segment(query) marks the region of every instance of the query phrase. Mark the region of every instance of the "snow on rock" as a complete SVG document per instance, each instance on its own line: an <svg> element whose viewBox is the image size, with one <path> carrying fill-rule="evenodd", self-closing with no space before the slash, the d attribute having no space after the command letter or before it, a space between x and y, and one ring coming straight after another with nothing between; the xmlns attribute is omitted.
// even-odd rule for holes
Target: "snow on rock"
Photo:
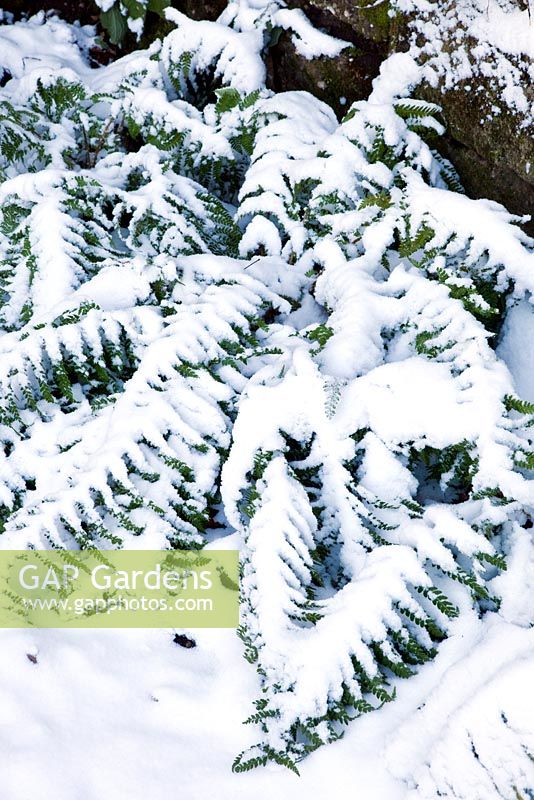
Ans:
<svg viewBox="0 0 534 800"><path fill-rule="evenodd" d="M297 51L306 59L310 59L322 56L333 57L338 55L350 44L324 33L313 26L301 9L287 9L281 0L229 0L226 8L218 20L225 25L230 25L240 31L257 30L264 31L267 35L275 28L281 28L291 32L293 43Z"/></svg>
<svg viewBox="0 0 534 800"><path fill-rule="evenodd" d="M426 0L395 0L395 5L401 12L414 13L411 18L412 42L411 52L423 67L423 76L432 85L440 85L443 90L452 89L462 84L470 91L485 91L478 83L482 77L488 79L495 88L502 103L522 118L522 125L526 127L534 123L534 113L529 85L534 78L534 35L530 9L511 0L466 0L460 3L448 2L431 3ZM502 111L495 106L486 109L489 117Z"/></svg>

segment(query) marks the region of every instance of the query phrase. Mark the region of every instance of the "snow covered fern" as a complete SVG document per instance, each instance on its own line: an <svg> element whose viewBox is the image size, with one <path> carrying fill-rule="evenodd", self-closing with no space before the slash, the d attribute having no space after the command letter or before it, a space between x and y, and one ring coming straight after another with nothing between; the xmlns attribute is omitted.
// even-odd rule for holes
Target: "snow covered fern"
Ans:
<svg viewBox="0 0 534 800"><path fill-rule="evenodd" d="M300 99L273 98L261 106L268 112L241 194L239 217L246 226L241 246L247 257L266 251L309 266L311 313L279 365L256 374L240 406L229 458L223 469L223 500L232 525L242 529L246 540L242 637L250 660L258 665L264 692L250 721L261 723L265 741L235 761L238 771L272 759L289 766L322 743L338 738L347 720L392 698L391 676L406 677L432 657L459 610L453 599L462 585L482 611L497 607L489 582L505 565L503 554L512 525L531 511L533 485L521 472L531 468L531 407L515 399L509 375L488 344L510 286L529 288L533 258L521 245L521 233L508 226L487 236L486 214L499 226L500 212L481 204L479 221L474 204L445 190L455 175L421 140L420 131L439 132L435 107L389 96L393 73L410 78L410 62L401 57L391 60L368 103L355 104L339 128L317 103L310 120ZM256 418L269 419L258 432L252 422ZM506 257L501 233L509 243Z"/></svg>
<svg viewBox="0 0 534 800"><path fill-rule="evenodd" d="M266 4L253 15L232 2L220 23L193 23L176 11L168 14L178 27L161 41L104 69L53 73L44 65L6 83L0 94L0 342L1 540L4 547L202 547L206 530L227 525L241 534L243 563L241 636L247 658L258 670L260 695L248 723L257 726L258 743L236 758L237 772L274 760L290 768L321 744L340 738L348 721L394 699L399 681L433 658L465 608L495 614L499 607L499 584L516 530L530 521L534 499L532 435L534 407L517 397L510 374L493 349L507 306L534 290L532 244L500 205L465 198L453 168L432 149L443 128L437 107L408 97L420 73L408 55L388 59L368 101L355 103L339 124L330 108L303 92L274 95L266 89L262 54L273 24L291 27L278 3Z"/></svg>

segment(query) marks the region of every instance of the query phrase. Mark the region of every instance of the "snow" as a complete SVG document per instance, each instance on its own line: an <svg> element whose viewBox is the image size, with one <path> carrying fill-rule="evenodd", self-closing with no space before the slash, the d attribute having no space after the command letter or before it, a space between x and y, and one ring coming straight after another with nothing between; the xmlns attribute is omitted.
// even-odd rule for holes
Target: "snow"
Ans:
<svg viewBox="0 0 534 800"><path fill-rule="evenodd" d="M391 103L396 99L408 95L410 91L421 79L421 69L409 53L395 53L381 64L379 76L373 80L373 89L369 97L369 102L384 105Z"/></svg>
<svg viewBox="0 0 534 800"><path fill-rule="evenodd" d="M31 77L33 71L49 70L55 72L66 68L86 77L90 71L77 43L79 37L89 37L94 29L87 27L77 29L56 17L45 20L44 12L40 12L27 21L12 25L1 25L0 30L0 50L3 70L8 71L14 78Z"/></svg>
<svg viewBox="0 0 534 800"><path fill-rule="evenodd" d="M218 23L202 21L192 26L185 15L169 7L165 13L167 18L179 26L166 39L163 46L163 58L167 61L177 60L180 53L191 50L194 54L193 62L200 71L216 60L217 64L216 75L221 77L223 83L247 94L264 85L265 67L260 54L263 46L263 38L260 30L238 32Z"/></svg>
<svg viewBox="0 0 534 800"><path fill-rule="evenodd" d="M472 617L462 623L442 647L436 660L411 681L398 682L398 699L351 725L343 740L313 753L301 767L300 779L280 766L235 776L229 769L235 754L254 741L254 733L243 722L257 693L256 677L242 657L240 644L233 631L193 631L197 647L187 650L173 644L171 631L2 631L0 655L0 781L5 799L22 800L35 796L72 800L117 797L144 800L147 796L173 797L178 793L189 800L205 800L215 789L222 800L269 800L274 796L323 800L355 793L368 800L438 800L438 791L462 800L495 800L514 796L498 794L491 781L509 772L520 791L533 785L528 759L509 747L507 729L499 715L500 710L531 746L532 693L520 688L529 684L534 661L534 641L532 632L492 615L483 622ZM467 774L476 782L453 795L449 793ZM470 735L482 757L479 767L470 748ZM491 744L491 755L485 755L484 744ZM36 665L27 658L28 652L37 658Z"/></svg>
<svg viewBox="0 0 534 800"><path fill-rule="evenodd" d="M258 673L245 659L235 631L188 631L198 645L187 651L172 642L172 631L0 631L0 785L6 800L186 797L190 800L287 797L319 799L357 794L366 800L515 800L534 786L530 674L534 662L532 514L534 491L529 471L515 469L514 456L530 450L529 429L503 406L505 395L533 396L531 356L524 343L532 327L533 247L501 206L448 192L435 156L393 106L421 76L412 54L396 54L383 65L369 102L356 103L341 126L327 106L302 91L274 96L264 88L263 42L273 24L291 31L303 56L340 53L343 45L313 30L301 13L269 0L234 1L217 23L192 23L174 9L167 12L178 28L147 54L135 53L107 68L89 71L75 42L91 35L44 16L0 29L7 67L13 76L2 91L16 102L25 103L40 79L59 74L115 96L95 116L127 112L148 133L182 131L193 167L237 161L230 139L240 125L259 124L250 164L239 162L245 177L211 216L205 188L180 174L152 142L129 154L105 148L92 168L64 165L72 119L54 130L47 169L9 176L0 187L0 200L23 204L37 273L13 255L9 235L1 245L15 262L2 309L0 384L3 402L20 397L22 423L2 424L0 495L8 513L1 547L73 544L64 522L80 535L93 523L101 547L166 548L177 533L197 545L203 540L187 514L207 512L209 493L221 492L218 520L229 527L208 532L210 547L237 547L243 554L242 622L258 654ZM236 754L262 741L283 751L292 726L308 722L325 741L333 736L326 717L347 687L357 703L369 695L352 659L373 679L385 674L375 651L399 666L393 638L410 635L419 647L430 650L429 620L447 635L435 658L406 681L388 676L397 699L349 724L345 736L298 763L302 778L273 765L243 776L230 772ZM102 367L106 347L122 382L106 388L105 404L92 407L81 384L74 385L71 409L38 394L46 375L68 354L81 366L93 359ZM191 49L193 75L211 65L225 87L258 94L250 110L235 107L221 124L214 106L201 110L176 95L175 65ZM489 345L490 333L453 292L474 287L480 276L508 290L508 310L496 355ZM112 203L112 219L96 229L99 261L91 262L80 217L68 213L68 180L91 176L95 202ZM425 475L424 457L450 448L469 463L469 491L456 493L454 463L434 480ZM529 45L523 33L515 42L494 30L503 20L491 10L487 25L475 15L469 25L480 41L493 35L503 52L521 55ZM503 598L499 609L480 614L465 584L465 573ZM265 731L242 723L263 693L278 716L265 718ZM405 257L396 243L431 223L433 238ZM121 526L124 509L111 489L115 483L132 492L134 529ZM222 234L233 218L241 224L240 259ZM453 612L433 608L427 590L445 591ZM369 156L379 143L396 156L389 166ZM120 360L125 338L133 352L123 381ZM183 480L164 458L186 465L195 480ZM490 559L503 551L509 570L499 574ZM333 572L320 563L318 544L328 546ZM147 215L158 224L141 234L135 227ZM328 576L320 590L312 582L315 567ZM168 289L163 316L155 285ZM430 113L417 123L440 130ZM309 591L316 622L305 619ZM29 323L22 313L28 299L33 302ZM220 233L222 254L209 252ZM234 360L232 346L247 348Z"/></svg>
<svg viewBox="0 0 534 800"><path fill-rule="evenodd" d="M341 426L351 430L371 427L384 443L395 444L404 440L417 442L426 439L431 446L442 448L454 443L448 438L451 431L459 438L455 441L472 438L473 430L478 430L478 419L479 409L467 400L463 402L460 395L460 387L455 387L451 380L450 368L444 364L432 364L419 356L399 362L379 366L354 382L343 396L338 411ZM442 424L446 418L447 425Z"/></svg>
<svg viewBox="0 0 534 800"><path fill-rule="evenodd" d="M428 673L419 677L434 682L423 707L415 712L397 731L386 751L386 763L395 776L404 778L410 788L405 797L410 800L442 797L463 800L515 800L514 789L519 792L531 789L534 784L534 768L528 755L534 744L534 737L531 726L534 709L533 694L525 690L534 666L534 632L506 624L496 618L490 618L484 625L471 619L471 629L464 632L477 642L470 652L462 648L459 640L450 639L444 659L448 661L445 671L437 661L432 678Z"/></svg>
<svg viewBox="0 0 534 800"><path fill-rule="evenodd" d="M331 57L339 55L344 49L348 47L348 43L328 35L315 28L309 21L301 9L287 9L283 0L229 0L218 21L241 31L257 30L269 35L272 29L280 28L292 32L292 41L296 49L304 58L309 59L325 55Z"/></svg>
<svg viewBox="0 0 534 800"><path fill-rule="evenodd" d="M490 266L508 263L508 273L513 280L515 293L519 297L534 290L534 250L522 246L527 242L527 238L521 228L507 224L515 218L501 205L493 201L483 199L474 201L464 195L447 192L439 188L426 186L417 174L408 174L410 204L415 225L419 225L426 215L432 220L432 226L436 233L436 241L445 241L452 229L456 232L456 238L459 243L468 242L468 258L474 262L486 251Z"/></svg>
<svg viewBox="0 0 534 800"><path fill-rule="evenodd" d="M517 394L530 402L534 402L534 351L529 343L533 341L534 333L534 308L529 300L523 299L511 307L507 313L497 350L498 355L507 365L513 377Z"/></svg>
<svg viewBox="0 0 534 800"><path fill-rule="evenodd" d="M94 277L85 283L71 296L75 306L84 301L96 303L103 311L122 308L126 309L147 298L150 292L150 287L146 278L142 275L142 271L134 262L132 271L113 266L105 267Z"/></svg>
<svg viewBox="0 0 534 800"><path fill-rule="evenodd" d="M332 58L339 55L349 45L317 30L310 23L301 9L286 9L282 8L273 15L273 24L293 32L292 40L298 53L309 60L321 56Z"/></svg>
<svg viewBox="0 0 534 800"><path fill-rule="evenodd" d="M302 797L311 792L319 799L328 797L333 780L322 757L309 776L301 779L280 768L250 775L233 775L230 768L234 755L251 742L251 735L241 721L248 713L255 686L250 673L245 669L237 637L224 631L195 631L196 648L188 651L172 644L171 632L59 632L48 632L46 636L17 632L3 634L0 661L2 707L0 780L6 799L25 800L34 794L66 800L92 800L97 797L126 797L137 800L152 796L173 797L178 793L190 800L206 800L215 788L219 797L246 800L252 796L266 800L275 792ZM361 765L356 764L343 774L357 786ZM26 657L26 652L36 652L38 663L34 665ZM394 781L378 777L378 785L391 786ZM334 755L339 767L345 762Z"/></svg>

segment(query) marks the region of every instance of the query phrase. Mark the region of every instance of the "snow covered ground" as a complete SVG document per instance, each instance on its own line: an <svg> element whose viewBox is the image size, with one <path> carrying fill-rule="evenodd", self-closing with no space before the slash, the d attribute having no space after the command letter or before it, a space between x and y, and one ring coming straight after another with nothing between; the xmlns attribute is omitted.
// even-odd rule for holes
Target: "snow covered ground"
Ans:
<svg viewBox="0 0 534 800"><path fill-rule="evenodd" d="M184 648L174 643L172 630L53 631L4 630L0 634L0 785L4 800L31 800L35 797L59 800L164 800L177 797L200 800L216 795L221 800L270 800L273 796L298 800L356 797L365 800L491 800L531 798L528 788L534 786L534 767L526 751L534 749L534 694L529 688L534 670L534 629L528 627L534 613L534 548L528 532L519 533L507 573L499 579L504 601L500 612L482 620L465 608L451 637L441 646L438 657L408 681L397 681L397 700L350 725L343 739L310 755L300 767L301 778L276 764L237 776L230 771L235 754L256 741L255 731L241 723L249 714L259 689L254 672L242 657L242 646L233 630L188 630L197 647ZM235 537L226 538L223 547L232 545ZM509 786L517 786L518 795L511 794Z"/></svg>
<svg viewBox="0 0 534 800"><path fill-rule="evenodd" d="M301 778L278 765L235 776L230 769L236 753L255 742L255 733L241 723L250 712L258 690L253 672L242 656L241 644L232 630L194 631L197 648L185 649L173 643L171 631L3 631L0 636L0 787L4 800L31 800L35 798L62 800L164 800L177 797L200 800L215 796L223 800L267 800L274 797L308 800L353 797L372 800L431 800L440 797L480 800L514 797L504 792L511 772L517 787L532 779L532 764L524 752L513 751L518 733L533 747L534 697L524 693L534 669L534 632L494 615L482 622L466 615L433 664L422 669L418 677L398 683L398 700L352 724L341 741L320 749L301 765Z"/></svg>

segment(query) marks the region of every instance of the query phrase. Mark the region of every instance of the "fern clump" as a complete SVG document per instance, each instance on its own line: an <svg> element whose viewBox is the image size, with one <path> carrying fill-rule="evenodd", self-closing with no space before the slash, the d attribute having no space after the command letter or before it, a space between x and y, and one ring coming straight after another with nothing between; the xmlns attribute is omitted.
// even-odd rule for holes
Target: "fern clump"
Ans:
<svg viewBox="0 0 534 800"><path fill-rule="evenodd" d="M168 15L178 26L164 40L96 71L52 75L33 71L29 81L9 80L0 92L0 411L2 540L5 547L203 547L207 529L228 525L241 535L243 569L241 637L247 659L258 671L259 697L248 723L257 728L258 743L235 759L238 772L272 761L297 771L296 763L315 749L340 737L349 721L395 699L398 682L432 659L466 607L483 614L499 610L498 576L505 568L511 540L533 513L532 405L518 397L508 370L494 352L496 337L508 308L532 289L533 245L501 206L465 197L453 168L433 148L443 128L438 106L409 98L419 70L407 54L388 58L368 100L355 103L340 124L331 109L305 92L274 94L266 88L262 56L275 26L291 28L305 41L311 30L301 17L270 2L248 15L240 4L231 3L219 23L192 22L176 11Z"/></svg>

